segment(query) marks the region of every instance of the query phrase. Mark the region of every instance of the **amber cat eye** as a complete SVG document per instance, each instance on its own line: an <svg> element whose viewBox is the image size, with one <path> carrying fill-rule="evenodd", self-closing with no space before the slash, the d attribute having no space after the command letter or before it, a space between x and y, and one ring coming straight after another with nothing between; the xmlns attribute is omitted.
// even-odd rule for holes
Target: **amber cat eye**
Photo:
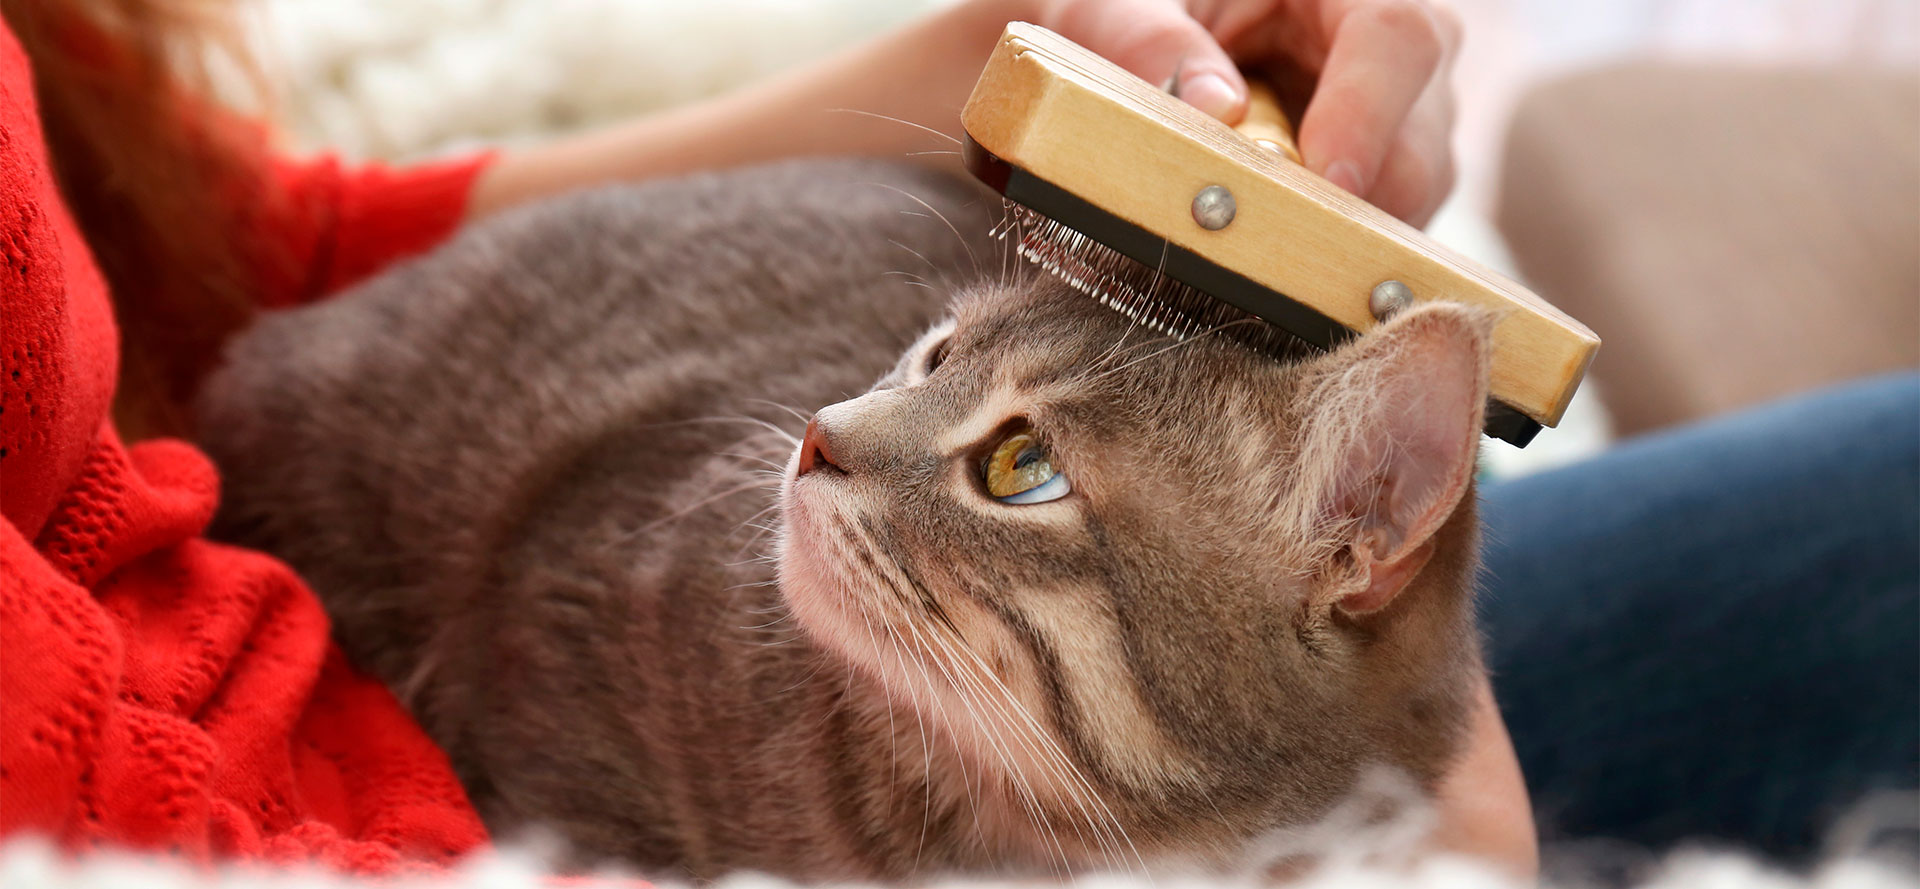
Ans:
<svg viewBox="0 0 1920 889"><path fill-rule="evenodd" d="M1053 467L1050 453L1030 429L1023 428L1008 435L989 455L982 466L982 474L989 493L1002 502L1020 504L1047 502L1064 496L1071 490L1066 478Z"/></svg>

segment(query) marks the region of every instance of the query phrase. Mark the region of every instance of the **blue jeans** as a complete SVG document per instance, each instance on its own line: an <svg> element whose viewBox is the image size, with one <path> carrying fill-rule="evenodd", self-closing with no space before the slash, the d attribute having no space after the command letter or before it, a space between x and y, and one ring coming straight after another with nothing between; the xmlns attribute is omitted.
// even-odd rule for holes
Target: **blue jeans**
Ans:
<svg viewBox="0 0 1920 889"><path fill-rule="evenodd" d="M1731 843L1797 860L1816 850L1832 821L1871 789L1920 787L1920 374L1876 378L1630 442L1580 465L1486 487L1487 569L1482 614L1496 689L1533 796L1544 839L1605 836L1660 850L1682 840Z"/></svg>

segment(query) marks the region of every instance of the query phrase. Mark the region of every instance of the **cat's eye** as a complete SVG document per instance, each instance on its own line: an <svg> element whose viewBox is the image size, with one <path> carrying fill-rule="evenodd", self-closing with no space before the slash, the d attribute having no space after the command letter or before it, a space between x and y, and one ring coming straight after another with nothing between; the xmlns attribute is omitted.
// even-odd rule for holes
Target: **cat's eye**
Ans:
<svg viewBox="0 0 1920 889"><path fill-rule="evenodd" d="M1066 477L1053 467L1050 453L1030 429L1023 428L1014 432L1000 442L986 458L982 467L982 475L989 494L1004 503L1020 505L1048 502L1066 496L1071 489Z"/></svg>

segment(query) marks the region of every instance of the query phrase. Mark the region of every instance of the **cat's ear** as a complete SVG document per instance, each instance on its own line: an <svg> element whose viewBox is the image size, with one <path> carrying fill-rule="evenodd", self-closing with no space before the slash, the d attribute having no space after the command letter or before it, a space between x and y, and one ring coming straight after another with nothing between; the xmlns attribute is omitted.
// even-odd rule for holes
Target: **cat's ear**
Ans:
<svg viewBox="0 0 1920 889"><path fill-rule="evenodd" d="M1350 613L1363 614L1387 607L1431 556L1433 535L1457 507L1474 471L1487 391L1492 319L1487 313L1454 304L1436 303L1405 312L1313 365L1300 393L1303 422L1299 469L1304 517L1324 559L1325 596Z"/></svg>

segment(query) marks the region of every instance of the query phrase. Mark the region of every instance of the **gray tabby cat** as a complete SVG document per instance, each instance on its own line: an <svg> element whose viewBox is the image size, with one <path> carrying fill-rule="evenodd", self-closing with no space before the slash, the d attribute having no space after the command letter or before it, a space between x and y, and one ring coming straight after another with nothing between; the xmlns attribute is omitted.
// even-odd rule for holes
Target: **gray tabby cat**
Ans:
<svg viewBox="0 0 1920 889"><path fill-rule="evenodd" d="M1319 818L1374 764L1401 769L1429 787L1461 744L1470 685L1481 668L1470 614L1475 530L1470 482L1487 374L1487 322L1457 306L1420 307L1335 353L1274 361L1213 338L1173 343L1044 277L1006 270L987 242L990 202L965 184L910 167L818 161L587 193L510 214L336 301L268 319L236 345L204 404L203 427L227 480L221 533L287 558L323 597L349 656L390 683L448 754L493 831L555 830L583 860L617 859L656 875L704 878L749 868L800 878L902 879L954 872L1065 873L1172 862L1229 867L1260 834ZM936 273L931 288L896 269Z"/></svg>

